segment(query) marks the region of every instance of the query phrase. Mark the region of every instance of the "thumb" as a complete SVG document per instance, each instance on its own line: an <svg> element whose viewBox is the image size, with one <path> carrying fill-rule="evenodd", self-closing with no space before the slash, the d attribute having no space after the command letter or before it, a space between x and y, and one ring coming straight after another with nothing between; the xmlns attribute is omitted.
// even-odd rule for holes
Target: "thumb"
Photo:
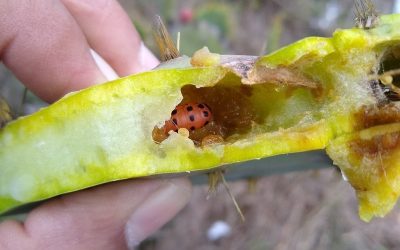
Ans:
<svg viewBox="0 0 400 250"><path fill-rule="evenodd" d="M180 179L182 180L169 181L163 184L161 189L159 188L148 196L132 214L126 224L125 231L125 235L127 243L129 249L132 249L138 245L145 239L151 235L174 217L179 210L187 203L190 193L190 186L186 180Z"/></svg>
<svg viewBox="0 0 400 250"><path fill-rule="evenodd" d="M185 206L189 199L191 191L190 182L185 178L174 179L129 180L108 184L59 197L48 202L31 212L24 224L13 221L4 222L0 224L0 246L4 246L9 249L120 249L133 248L170 220Z"/></svg>

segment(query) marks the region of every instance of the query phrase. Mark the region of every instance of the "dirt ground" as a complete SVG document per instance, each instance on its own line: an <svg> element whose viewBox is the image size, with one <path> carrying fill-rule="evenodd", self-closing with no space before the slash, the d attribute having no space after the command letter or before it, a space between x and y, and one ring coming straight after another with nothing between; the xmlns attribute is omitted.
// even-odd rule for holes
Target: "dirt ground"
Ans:
<svg viewBox="0 0 400 250"><path fill-rule="evenodd" d="M240 249L259 250L264 249L279 250L294 249L299 250L322 249L355 250L400 249L400 210L397 208L384 218L378 218L366 223L359 219L357 211L357 203L354 192L350 185L342 179L340 173L334 168L315 171L299 172L267 177L258 180L255 191L249 191L248 182L244 181L229 184L246 217L244 224L237 213L231 200L225 190L221 188L216 195L207 200L207 186L197 186L194 190L194 194L190 203L172 222L154 236L141 245L140 250L165 250L182 249L201 250ZM231 234L216 241L207 240L207 231L213 223L218 220L225 221L231 228Z"/></svg>

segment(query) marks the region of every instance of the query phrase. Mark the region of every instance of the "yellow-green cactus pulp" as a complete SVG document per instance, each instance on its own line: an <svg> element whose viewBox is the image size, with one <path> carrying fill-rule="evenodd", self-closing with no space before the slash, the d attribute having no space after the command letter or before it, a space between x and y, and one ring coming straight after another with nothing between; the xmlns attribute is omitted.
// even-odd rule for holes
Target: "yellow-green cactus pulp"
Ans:
<svg viewBox="0 0 400 250"><path fill-rule="evenodd" d="M400 42L400 15L382 16L375 28L338 30L329 38L312 37L304 39L263 57L241 56L228 56L213 54L204 49L197 52L192 58L182 57L164 63L152 71L130 76L70 94L48 107L30 115L11 122L0 131L0 213L19 205L48 198L61 194L112 181L129 178L157 175L211 171L225 164L283 154L329 148L329 154L343 170L358 192L363 219L367 220L375 215L380 216L390 210L398 196L395 165L382 171L379 161L386 165L394 161L398 147L396 133L399 111L395 100L397 88L390 81L384 85L378 78L388 69L395 69L398 62L398 46ZM170 119L171 112L179 103L206 103L210 108L215 119L200 130L171 132L167 135L163 128L165 121ZM382 153L365 150L374 136L389 137L390 147L383 146ZM365 162L370 159L377 164L369 165ZM392 68L381 68L381 64Z"/></svg>

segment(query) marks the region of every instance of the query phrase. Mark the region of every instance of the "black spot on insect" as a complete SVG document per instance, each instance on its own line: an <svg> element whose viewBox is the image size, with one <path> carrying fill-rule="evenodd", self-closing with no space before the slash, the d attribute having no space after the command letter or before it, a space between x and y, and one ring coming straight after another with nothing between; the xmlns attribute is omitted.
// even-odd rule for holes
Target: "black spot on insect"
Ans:
<svg viewBox="0 0 400 250"><path fill-rule="evenodd" d="M203 111L203 113L204 117L208 117L209 115L210 114L206 111Z"/></svg>
<svg viewBox="0 0 400 250"><path fill-rule="evenodd" d="M198 104L198 107L202 109L205 107L203 104Z"/></svg>
<svg viewBox="0 0 400 250"><path fill-rule="evenodd" d="M206 121L203 126L207 126L205 125L209 124L209 121Z"/></svg>
<svg viewBox="0 0 400 250"><path fill-rule="evenodd" d="M192 123L195 119L194 115L190 115L189 118L191 122L192 120Z"/></svg>
<svg viewBox="0 0 400 250"><path fill-rule="evenodd" d="M172 119L172 122L176 125L178 125L177 119L173 118L175 119Z"/></svg>
<svg viewBox="0 0 400 250"><path fill-rule="evenodd" d="M207 104L203 104L211 111L213 109L209 108L211 107L207 105Z"/></svg>
<svg viewBox="0 0 400 250"><path fill-rule="evenodd" d="M192 111L193 109L193 107L192 106L188 106L186 109L188 110L186 111Z"/></svg>
<svg viewBox="0 0 400 250"><path fill-rule="evenodd" d="M171 113L171 115L176 115L177 113L177 109L174 109Z"/></svg>
<svg viewBox="0 0 400 250"><path fill-rule="evenodd" d="M195 129L195 127L193 126L189 129L192 131L196 130Z"/></svg>

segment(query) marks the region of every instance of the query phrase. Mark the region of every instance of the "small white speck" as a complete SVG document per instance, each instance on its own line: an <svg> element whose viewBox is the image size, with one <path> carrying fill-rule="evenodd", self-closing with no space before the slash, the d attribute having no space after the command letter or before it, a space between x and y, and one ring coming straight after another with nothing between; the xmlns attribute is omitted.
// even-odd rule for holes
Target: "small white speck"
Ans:
<svg viewBox="0 0 400 250"><path fill-rule="evenodd" d="M347 182L348 180L347 176L346 176L342 170L341 171L341 172L343 180Z"/></svg>
<svg viewBox="0 0 400 250"><path fill-rule="evenodd" d="M207 232L207 238L211 241L215 241L228 236L231 234L231 227L225 222L220 220L215 222L210 226L210 227Z"/></svg>
<svg viewBox="0 0 400 250"><path fill-rule="evenodd" d="M400 0L396 0L394 3L393 12L394 13L400 13Z"/></svg>

